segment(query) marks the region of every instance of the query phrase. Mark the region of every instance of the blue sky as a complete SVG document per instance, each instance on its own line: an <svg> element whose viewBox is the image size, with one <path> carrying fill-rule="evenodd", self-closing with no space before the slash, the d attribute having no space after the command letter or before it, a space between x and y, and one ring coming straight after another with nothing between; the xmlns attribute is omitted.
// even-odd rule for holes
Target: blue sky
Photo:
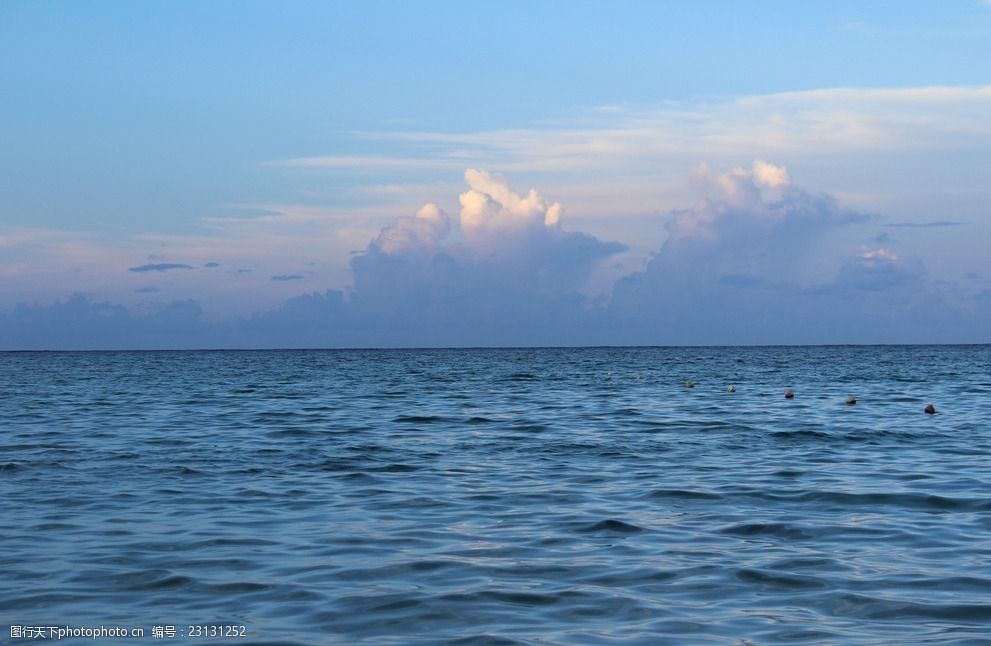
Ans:
<svg viewBox="0 0 991 646"><path fill-rule="evenodd" d="M528 3L14 2L0 5L0 330L2 347L305 345L990 341L991 266L985 243L991 239L991 4L984 2L560 2ZM728 316L740 322L729 335L714 322Z"/></svg>

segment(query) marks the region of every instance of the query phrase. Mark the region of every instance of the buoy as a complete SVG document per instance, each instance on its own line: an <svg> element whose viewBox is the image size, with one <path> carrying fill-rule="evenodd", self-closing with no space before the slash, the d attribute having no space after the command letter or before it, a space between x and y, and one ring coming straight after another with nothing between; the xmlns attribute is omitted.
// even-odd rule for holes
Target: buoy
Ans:
<svg viewBox="0 0 991 646"><path fill-rule="evenodd" d="M684 387L689 389L694 388L694 384L691 380L687 380L684 384Z"/></svg>
<svg viewBox="0 0 991 646"><path fill-rule="evenodd" d="M849 394L846 398L845 403L848 405L854 405L858 402L857 401L855 397Z"/></svg>
<svg viewBox="0 0 991 646"><path fill-rule="evenodd" d="M789 388L785 390L784 397L787 399L793 399L794 397L794 393L792 389Z"/></svg>
<svg viewBox="0 0 991 646"><path fill-rule="evenodd" d="M727 390L728 393L735 393L736 391L735 387L733 385L729 385L726 390Z"/></svg>
<svg viewBox="0 0 991 646"><path fill-rule="evenodd" d="M934 405L930 403L925 406L924 412L931 415L936 413L936 410Z"/></svg>

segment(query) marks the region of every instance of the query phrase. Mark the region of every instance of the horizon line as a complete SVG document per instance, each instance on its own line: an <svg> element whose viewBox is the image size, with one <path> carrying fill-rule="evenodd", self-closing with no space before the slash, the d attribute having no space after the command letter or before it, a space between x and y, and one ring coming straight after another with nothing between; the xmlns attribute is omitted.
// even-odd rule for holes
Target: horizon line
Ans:
<svg viewBox="0 0 991 646"><path fill-rule="evenodd" d="M224 348L220 347L200 348L100 348L66 349L51 348L39 349L0 349L0 354L31 353L86 353L201 352L324 352L347 351L428 351L451 350L569 350L602 349L693 349L766 348L860 348L883 347L887 348L908 347L952 347L991 346L991 342L961 342L949 343L933 342L929 343L847 343L711 344L577 345L543 346L509 345L503 346L344 346L314 347L242 347Z"/></svg>

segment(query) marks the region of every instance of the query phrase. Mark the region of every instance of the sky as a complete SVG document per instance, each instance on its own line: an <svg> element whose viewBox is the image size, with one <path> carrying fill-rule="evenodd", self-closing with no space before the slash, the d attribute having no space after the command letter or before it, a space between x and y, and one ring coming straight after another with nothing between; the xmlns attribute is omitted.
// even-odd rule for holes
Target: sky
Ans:
<svg viewBox="0 0 991 646"><path fill-rule="evenodd" d="M841 2L318 2L63 2L3 0L0 11L0 349L624 345L991 342L991 4L983 0Z"/></svg>

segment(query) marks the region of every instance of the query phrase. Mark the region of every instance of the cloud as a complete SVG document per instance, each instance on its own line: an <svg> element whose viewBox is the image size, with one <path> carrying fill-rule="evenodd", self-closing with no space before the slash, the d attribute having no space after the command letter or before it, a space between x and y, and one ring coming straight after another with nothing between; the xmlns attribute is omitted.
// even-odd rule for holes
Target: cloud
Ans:
<svg viewBox="0 0 991 646"><path fill-rule="evenodd" d="M872 292L890 291L894 289L907 289L913 291L922 290L926 271L919 259L904 259L887 247L877 249L866 249L860 254L843 265L830 287L837 293L850 293L850 289Z"/></svg>
<svg viewBox="0 0 991 646"><path fill-rule="evenodd" d="M208 262L203 264L203 266L207 268L215 268L220 266L220 264L216 262Z"/></svg>
<svg viewBox="0 0 991 646"><path fill-rule="evenodd" d="M778 166L759 160L754 160L752 167L753 169L751 175L753 180L756 185L776 189L784 188L790 184L790 177L788 171L784 167Z"/></svg>
<svg viewBox="0 0 991 646"><path fill-rule="evenodd" d="M657 221L694 203L693 189L683 181L685 170L706 159L713 168L728 169L744 160L787 161L788 176L775 176L780 163L746 171L756 174L766 200L801 176L803 184L827 190L835 201L857 211L897 214L888 232L901 231L898 250L903 258L914 254L924 259L934 279L954 279L966 270L981 270L986 261L977 240L985 238L985 169L979 162L991 144L991 86L887 89L834 89L668 102L570 113L567 117L516 128L454 132L415 131L403 123L388 131L340 133L358 154L312 158L305 163L265 167L264 172L285 177L301 190L295 203L271 199L218 205L194 228L175 234L27 230L0 226L0 310L20 301L50 300L78 290L133 307L145 302L134 294L145 273L120 271L121 257L165 264L176 258L196 269L217 261L225 272L166 271L170 291L201 302L211 318L228 318L276 306L310 285L350 292L354 275L350 252L365 249L400 212L419 226L414 208L428 202L450 215L447 233L395 227L380 240L380 246L405 245L407 253L436 254L436 247L462 263L470 246L477 260L486 255L480 244L505 258L515 252L525 262L534 257L527 245L540 245L542 233L517 235L519 245L498 244L496 237L513 237L512 226L540 231L540 216L516 210L529 202L529 185L536 185L545 198L544 227L555 217L550 208L556 200L567 206L566 225L597 240L618 240L630 247L612 263L639 269L672 233ZM460 184L454 166L497 169L512 177L518 203L499 195L501 188ZM607 295L620 270L606 271L595 262L579 291ZM488 196L461 225L459 192ZM834 272L867 239L849 241L827 270ZM270 281L288 267L307 268L305 281ZM914 228L940 234L938 246L924 236L907 234ZM233 274L237 267L256 269L253 274ZM820 281L829 280L825 267L818 267ZM873 247L893 246L893 242L879 239ZM743 276L743 272L728 268L725 276ZM829 242L816 235L814 247ZM965 219L967 226L948 225Z"/></svg>
<svg viewBox="0 0 991 646"><path fill-rule="evenodd" d="M466 170L458 215L452 218L432 202L382 228L351 261L354 283L349 293L333 291L294 298L279 309L250 320L250 326L274 339L289 326L297 327L309 344L374 346L557 345L584 344L688 344L971 341L984 339L980 308L951 306L929 283L928 273L920 259L897 249L892 241L850 247L850 237L877 238L878 216L846 207L835 196L798 187L787 167L757 159L750 164L718 172L704 163L691 174L690 184L697 198L692 206L675 210L659 221L666 238L643 269L618 280L608 301L591 299L581 290L594 270L625 247L565 228L565 208L533 189L514 191L505 177L475 169Z"/></svg>
<svg viewBox="0 0 991 646"><path fill-rule="evenodd" d="M123 306L100 301L94 301L81 294L75 294L67 298L48 305L19 305L5 314L0 314L0 350L33 350L58 349L62 350L233 347L227 343L230 331L225 324L207 323L202 316L202 308L193 301L179 301L171 303L145 316L135 316Z"/></svg>
<svg viewBox="0 0 991 646"><path fill-rule="evenodd" d="M831 228L871 221L871 216L843 208L831 195L813 194L791 185L787 169L758 160L748 169L737 167L725 173L715 173L704 163L692 173L692 182L701 198L693 207L673 212L667 226L669 236L661 250L658 262L682 256L705 257L707 271L753 272L781 276L783 256L794 266L816 241L820 233Z"/></svg>
<svg viewBox="0 0 991 646"><path fill-rule="evenodd" d="M355 186L408 184L417 204L434 197L423 195L419 188L448 175L448 168L428 168L439 160L474 167L496 168L536 183L566 203L571 225L603 239L620 239L633 249L627 260L642 257L664 241L663 229L646 224L651 215L684 207L689 194L681 180L685 169L705 160L720 169L750 159L787 160L788 168L856 210L896 213L902 222L929 221L937 208L978 214L984 203L982 165L975 163L991 145L991 85L899 88L831 88L746 96L731 96L624 106L622 110L591 110L525 127L454 132L401 129L347 133L356 147L369 153L360 167L350 167L350 156L343 156L332 170L335 178L344 172ZM362 194L363 204L394 203L395 194ZM398 157L408 164L399 181L392 159ZM967 245L962 234L946 244ZM416 171L416 159L426 165ZM438 205L451 210L447 201Z"/></svg>
<svg viewBox="0 0 991 646"><path fill-rule="evenodd" d="M559 225L562 208L559 203L548 203L532 188L524 197L511 191L505 178L478 170L470 169L465 172L465 179L469 186L469 190L461 194L459 200L462 207L460 222L462 232L471 244L481 245L509 236L539 235L540 229L552 229Z"/></svg>
<svg viewBox="0 0 991 646"><path fill-rule="evenodd" d="M144 294L155 293L159 291L158 287L150 286L145 286L147 287L142 287L134 290L134 292L140 294Z"/></svg>
<svg viewBox="0 0 991 646"><path fill-rule="evenodd" d="M344 169L369 168L412 171L421 171L427 168L442 169L448 170L462 166L464 162L455 158L447 160L436 158L429 160L425 160L415 157L381 156L350 156L322 156L297 158L273 161L270 165L299 168L318 169Z"/></svg>
<svg viewBox="0 0 991 646"><path fill-rule="evenodd" d="M656 106L630 106L621 110L592 110L590 114L536 127L458 133L398 130L350 133L358 139L379 144L381 149L401 148L407 155L315 157L278 162L286 165L391 170L400 165L414 170L420 164L470 163L484 160L515 171L572 171L593 168L609 173L619 164L631 169L665 159L684 159L686 155L707 158L760 154L787 155L792 158L839 152L894 151L929 149L980 149L991 137L991 127L983 117L991 103L991 85L981 86L937 86L906 88L833 88L677 102L670 101Z"/></svg>
<svg viewBox="0 0 991 646"><path fill-rule="evenodd" d="M432 203L427 203L412 217L399 217L395 224L382 228L378 236L370 243L369 248L388 254L403 253L435 249L450 230L450 218L438 207Z"/></svg>
<svg viewBox="0 0 991 646"><path fill-rule="evenodd" d="M166 347L532 346L536 345L935 342L987 341L991 323L991 295L973 293L987 285L972 286L970 296L952 303L918 257L878 230L879 217L846 206L835 196L802 188L785 166L758 159L743 167L698 166L688 180L695 202L653 219L664 240L641 269L616 281L610 299L590 298L586 287L597 269L614 267L625 246L568 228L565 208L536 190L514 191L506 177L472 168L465 172L459 212L450 216L433 201L367 235L363 249L351 256L352 287L299 295L292 285L270 287L286 293L279 305L262 307L255 313L212 323L197 300L176 301L163 307L143 302L141 312L114 303L78 295L46 305L19 305L0 317L0 338L6 349ZM288 283L303 278L302 274L271 275L269 282ZM271 273L260 268L258 280Z"/></svg>
<svg viewBox="0 0 991 646"><path fill-rule="evenodd" d="M883 226L890 228L939 228L963 226L967 224L967 222L942 220L937 221L921 222L900 222L883 224Z"/></svg>
<svg viewBox="0 0 991 646"><path fill-rule="evenodd" d="M147 264L129 268L128 271L137 273L158 272L163 272L178 269L193 269L193 267L187 264L171 263L159 263L155 264Z"/></svg>
<svg viewBox="0 0 991 646"><path fill-rule="evenodd" d="M571 332L566 323L580 315L588 303L581 290L599 262L626 248L621 244L603 242L587 234L567 231L562 225L562 207L531 189L522 195L511 190L506 178L471 168L464 173L468 189L460 195L461 209L454 227L447 215L433 204L427 204L412 218L402 218L384 228L351 263L355 283L347 305L349 315L364 322L361 333L389 333L400 345L435 344L502 345L527 342L527 338L562 339Z"/></svg>
<svg viewBox="0 0 991 646"><path fill-rule="evenodd" d="M644 269L618 282L608 312L613 327L629 329L633 342L667 344L798 343L932 341L934 334L964 334L966 315L934 332L932 311L919 309L937 294L926 283L927 272L919 258L905 257L892 247L863 247L854 254L834 244L842 230L871 229L877 217L843 207L833 196L811 193L794 185L785 168L757 160L748 168L738 167L720 174L703 165L691 177L700 198L693 207L673 212L667 225L669 236ZM824 280L820 271L809 271L810 259L823 255L841 263L831 279ZM942 311L954 309L942 302Z"/></svg>

